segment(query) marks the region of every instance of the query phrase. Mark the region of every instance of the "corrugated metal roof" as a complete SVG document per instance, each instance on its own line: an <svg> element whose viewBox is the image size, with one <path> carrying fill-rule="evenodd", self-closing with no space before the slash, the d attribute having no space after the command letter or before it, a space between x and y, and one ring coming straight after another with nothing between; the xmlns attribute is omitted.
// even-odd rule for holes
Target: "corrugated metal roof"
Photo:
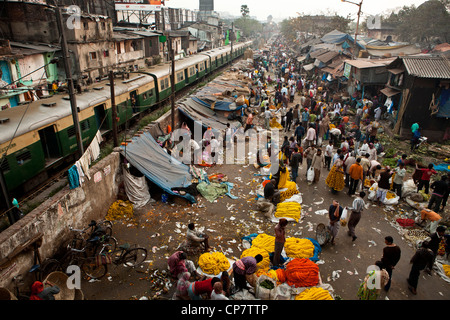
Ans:
<svg viewBox="0 0 450 320"><path fill-rule="evenodd" d="M333 51L329 51L325 53L320 55L321 56L317 56L317 59L324 63L328 63L329 61L333 59L339 55L339 52Z"/></svg>
<svg viewBox="0 0 450 320"><path fill-rule="evenodd" d="M359 69L368 68L383 67L388 65L395 60L395 58L381 59L375 59L359 58L355 60L346 60L345 62Z"/></svg>
<svg viewBox="0 0 450 320"><path fill-rule="evenodd" d="M409 74L417 77L424 78L450 79L450 62L447 58L436 56L409 56L405 57L401 57L406 69Z"/></svg>

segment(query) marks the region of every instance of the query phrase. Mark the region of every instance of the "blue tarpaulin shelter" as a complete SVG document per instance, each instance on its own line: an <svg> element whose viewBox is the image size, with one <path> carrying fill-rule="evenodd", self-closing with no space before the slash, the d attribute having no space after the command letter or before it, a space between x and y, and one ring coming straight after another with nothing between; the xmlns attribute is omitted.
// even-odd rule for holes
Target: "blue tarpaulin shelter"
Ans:
<svg viewBox="0 0 450 320"><path fill-rule="evenodd" d="M185 188L191 185L192 177L188 166L179 161L164 151L161 147L155 140L150 133L146 132L138 137L133 137L132 142L125 146L121 146L120 152L127 160L131 164L150 180L168 194L179 196L186 199L192 203L196 202L195 197L189 194L181 195L179 193L172 191L172 188Z"/></svg>
<svg viewBox="0 0 450 320"><path fill-rule="evenodd" d="M245 105L239 106L237 106L234 102L222 101L218 100L214 101L210 101L202 99L200 99L196 97L192 97L193 100L204 106L214 110L223 111L233 111L242 109Z"/></svg>
<svg viewBox="0 0 450 320"><path fill-rule="evenodd" d="M349 44L353 44L354 42L354 38L348 34L346 33L341 32L337 30L334 30L324 35L321 39L324 43L342 44L344 49L348 48ZM366 48L357 41L357 45L362 49Z"/></svg>

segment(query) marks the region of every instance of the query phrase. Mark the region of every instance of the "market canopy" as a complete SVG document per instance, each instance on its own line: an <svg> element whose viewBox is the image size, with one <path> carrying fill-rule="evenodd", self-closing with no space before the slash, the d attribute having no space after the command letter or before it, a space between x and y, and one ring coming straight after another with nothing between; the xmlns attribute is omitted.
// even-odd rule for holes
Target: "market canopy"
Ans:
<svg viewBox="0 0 450 320"><path fill-rule="evenodd" d="M213 128L213 131L219 131L223 132L226 128L227 123L230 123L231 127L237 128L241 124L237 121L228 120L228 118L217 113L213 110L207 107L194 97L195 98L189 98L183 101L178 104L178 110L193 121L201 123L202 127L206 128L209 127Z"/></svg>
<svg viewBox="0 0 450 320"><path fill-rule="evenodd" d="M341 32L337 30L334 30L324 35L321 39L324 43L328 43L343 44L347 41L353 44L354 42L354 38L348 34L346 33ZM362 45L357 41L357 45L364 50L364 46Z"/></svg>
<svg viewBox="0 0 450 320"><path fill-rule="evenodd" d="M182 195L172 191L172 188L185 188L191 185L192 177L189 167L171 156L158 144L149 132L144 132L143 134L132 138L132 141L120 147L120 152L127 160L131 164L151 181L167 193L185 198L192 203L196 202L195 198L190 194Z"/></svg>

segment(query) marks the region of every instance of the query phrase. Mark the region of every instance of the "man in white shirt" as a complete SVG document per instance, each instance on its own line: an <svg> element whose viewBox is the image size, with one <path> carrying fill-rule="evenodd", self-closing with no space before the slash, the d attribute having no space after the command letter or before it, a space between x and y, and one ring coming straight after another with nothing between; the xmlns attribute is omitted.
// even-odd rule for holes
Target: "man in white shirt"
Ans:
<svg viewBox="0 0 450 320"><path fill-rule="evenodd" d="M194 139L190 139L189 144L190 151L191 150L193 150L193 163L196 164L202 163L201 162L201 149L199 145Z"/></svg>
<svg viewBox="0 0 450 320"><path fill-rule="evenodd" d="M324 158L325 156L325 163L327 167L328 170L330 170L331 161L333 154L333 144L332 140L329 140L329 144L326 146L325 151Z"/></svg>
<svg viewBox="0 0 450 320"><path fill-rule="evenodd" d="M369 150L366 152L369 153L369 159L370 161L375 160L377 160L377 151L372 142L371 144L370 142L369 146Z"/></svg>
<svg viewBox="0 0 450 320"><path fill-rule="evenodd" d="M219 142L215 137L216 136L212 136L211 139L210 143L211 147L211 156L213 161L213 165L217 163L219 159L219 155L222 153L222 149Z"/></svg>
<svg viewBox="0 0 450 320"><path fill-rule="evenodd" d="M310 124L306 135L306 139L307 147L309 147L315 144L316 135L316 131L313 126L314 125Z"/></svg>
<svg viewBox="0 0 450 320"><path fill-rule="evenodd" d="M368 146L367 140L364 140L362 145L358 152L359 154L364 155L367 153L368 153L369 149L369 144Z"/></svg>
<svg viewBox="0 0 450 320"><path fill-rule="evenodd" d="M352 237L352 241L355 241L357 237L355 233L355 229L360 220L362 211L363 211L366 206L366 205L363 199L366 195L364 191L360 191L359 196L353 202L352 207L347 207L346 209L351 211L351 213L348 222L348 235Z"/></svg>
<svg viewBox="0 0 450 320"><path fill-rule="evenodd" d="M406 174L406 169L403 167L405 166L403 162L400 162L399 166L394 169L395 174L393 180L393 189L396 193L401 199L402 193L402 189L404 178Z"/></svg>

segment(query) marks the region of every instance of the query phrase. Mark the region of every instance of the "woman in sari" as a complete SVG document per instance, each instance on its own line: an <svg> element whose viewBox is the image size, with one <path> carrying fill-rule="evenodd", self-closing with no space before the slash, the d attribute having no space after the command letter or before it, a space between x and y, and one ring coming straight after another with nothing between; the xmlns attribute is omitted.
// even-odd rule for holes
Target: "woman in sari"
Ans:
<svg viewBox="0 0 450 320"><path fill-rule="evenodd" d="M340 154L340 157L336 160L327 177L325 183L330 187L332 192L336 193L343 190L345 186L345 182L343 166L344 162L343 160L344 156Z"/></svg>
<svg viewBox="0 0 450 320"><path fill-rule="evenodd" d="M376 300L381 292L381 288L385 286L389 279L389 273L384 269L379 270L373 270L369 272L363 281L360 285L357 295L360 300ZM382 283L376 284L378 279Z"/></svg>

